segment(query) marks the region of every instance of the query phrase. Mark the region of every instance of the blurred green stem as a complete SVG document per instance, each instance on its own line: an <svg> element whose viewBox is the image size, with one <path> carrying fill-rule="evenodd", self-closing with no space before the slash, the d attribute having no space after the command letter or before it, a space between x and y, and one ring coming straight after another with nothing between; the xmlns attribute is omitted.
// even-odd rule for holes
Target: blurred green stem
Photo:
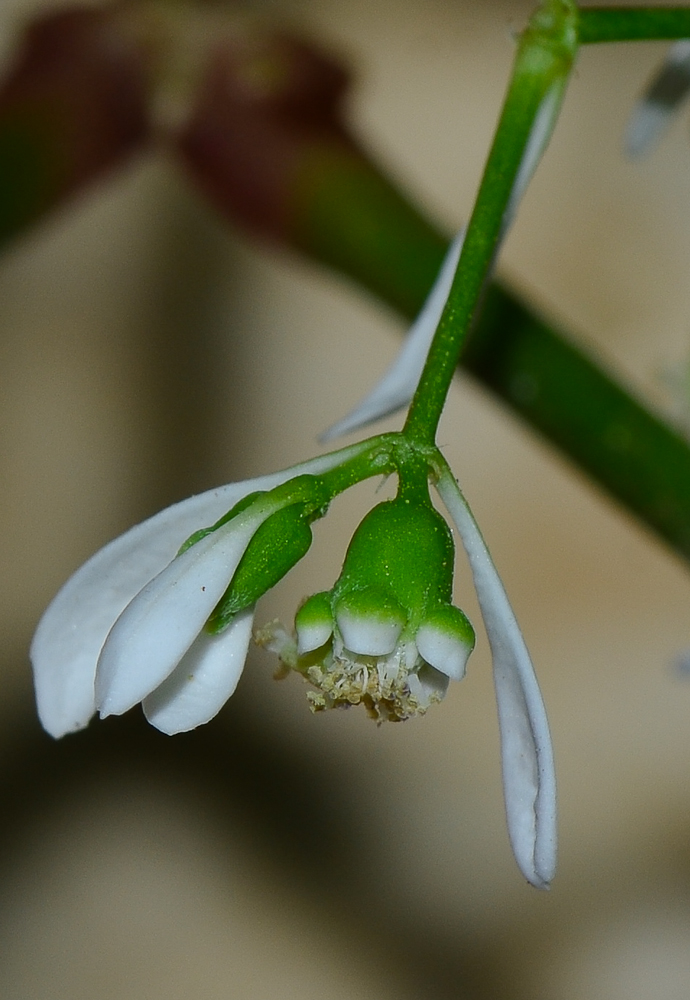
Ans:
<svg viewBox="0 0 690 1000"><path fill-rule="evenodd" d="M603 7L601 8L581 8L579 14L579 40L581 44L646 40L668 40L690 38L690 9L674 7L629 7Z"/></svg>

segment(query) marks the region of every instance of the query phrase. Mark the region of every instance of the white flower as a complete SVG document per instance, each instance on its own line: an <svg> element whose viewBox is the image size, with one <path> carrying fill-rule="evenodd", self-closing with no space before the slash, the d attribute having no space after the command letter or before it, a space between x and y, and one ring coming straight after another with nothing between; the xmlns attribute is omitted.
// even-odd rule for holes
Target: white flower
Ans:
<svg viewBox="0 0 690 1000"><path fill-rule="evenodd" d="M451 680L461 681L475 641L473 628L461 610L451 605L440 606L429 613L418 626L410 626L404 609L387 593L371 588L337 600L332 614L330 593L315 594L301 607L295 618L295 638L276 621L257 633L257 641L280 657L285 668L299 672L317 691L307 693L313 712L362 704L375 721L403 721L425 713L429 706L442 700Z"/></svg>
<svg viewBox="0 0 690 1000"><path fill-rule="evenodd" d="M258 632L257 642L279 655L286 673L297 670L316 690L307 694L314 711L362 704L375 721L401 721L426 712L430 705L443 699L450 680L461 680L474 643L474 630L462 612L452 604L453 542L444 519L429 503L416 503L400 495L393 501L385 501L369 512L352 538L340 577L331 591L315 594L296 612L294 637L276 621ZM436 464L436 487L466 550L491 650L499 721L504 792L509 835L518 866L527 880L537 888L547 889L556 865L556 791L553 755L547 717L530 656L499 576L470 509L450 469L439 454Z"/></svg>
<svg viewBox="0 0 690 1000"><path fill-rule="evenodd" d="M213 718L236 688L244 663L251 633L253 607L242 610L220 634L208 634L203 627L228 586L243 555L259 526L281 506L259 498L222 526L177 555L182 545L196 529L215 523L240 500L254 492L271 490L300 475L323 473L365 449L366 442L259 479L230 484L180 502L136 526L100 550L67 581L43 615L32 642L31 653L39 717L45 729L56 738L86 726L97 709L102 716L123 713L141 701L149 722L168 734L189 730Z"/></svg>

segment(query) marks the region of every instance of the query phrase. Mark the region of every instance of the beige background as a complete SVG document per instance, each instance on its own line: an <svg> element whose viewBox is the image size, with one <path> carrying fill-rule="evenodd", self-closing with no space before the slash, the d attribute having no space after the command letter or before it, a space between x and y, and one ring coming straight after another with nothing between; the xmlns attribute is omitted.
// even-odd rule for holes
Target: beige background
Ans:
<svg viewBox="0 0 690 1000"><path fill-rule="evenodd" d="M350 407L394 353L401 325L385 309L302 261L253 248L216 221L169 162L144 160L23 238L0 263L0 467L1 793L0 997L15 1000L102 997L106 1000L427 997L556 1000L680 1000L690 993L690 678L673 667L678 653L690 645L690 582L685 567L475 385L458 380L439 435L494 552L537 665L554 733L561 805L561 865L549 895L525 887L513 863L505 834L490 667L483 633L466 679L425 720L377 729L359 712L311 717L298 678L276 685L269 656L254 651L237 694L216 721L196 734L169 740L141 725L136 712L55 744L36 729L26 650L39 613L66 576L100 544L157 508L204 487L282 467L315 453L314 435ZM653 157L633 166L621 156L621 134L631 103L664 49L651 44L582 52L557 133L502 255L502 275L570 328L658 405L684 420L687 403L677 388L690 357L690 147L686 114ZM476 0L279 0L253 5L306 28L352 59L361 73L350 108L356 130L449 231L467 217L528 2ZM353 528L374 497L366 485L334 506L307 560L260 606L258 620L290 616L302 595L332 584ZM6 0L0 24L3 50L20 14L39 5ZM478 620L466 570L459 565L457 600Z"/></svg>

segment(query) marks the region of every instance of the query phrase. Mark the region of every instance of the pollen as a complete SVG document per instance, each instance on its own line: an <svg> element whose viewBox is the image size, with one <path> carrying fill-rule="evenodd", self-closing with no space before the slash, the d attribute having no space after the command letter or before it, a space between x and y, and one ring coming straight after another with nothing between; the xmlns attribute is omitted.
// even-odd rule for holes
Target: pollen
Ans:
<svg viewBox="0 0 690 1000"><path fill-rule="evenodd" d="M256 632L255 642L279 656L280 665L274 677L281 679L294 671L316 690L308 690L307 697L311 710L315 713L337 708L349 708L355 705L362 705L370 718L381 724L386 721L397 722L425 714L430 705L441 701L443 694L421 683L416 671L424 664L412 642L400 643L390 655L380 657L355 654L345 648L341 638L337 635L320 649L302 656L298 656L296 639L277 620Z"/></svg>

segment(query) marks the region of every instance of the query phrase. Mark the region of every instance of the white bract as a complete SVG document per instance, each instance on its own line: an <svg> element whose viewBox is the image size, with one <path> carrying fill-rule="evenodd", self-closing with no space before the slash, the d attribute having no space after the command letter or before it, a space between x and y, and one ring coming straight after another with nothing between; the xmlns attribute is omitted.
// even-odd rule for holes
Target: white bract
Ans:
<svg viewBox="0 0 690 1000"><path fill-rule="evenodd" d="M510 841L519 867L529 882L538 888L547 888L555 872L557 839L556 818L556 786L552 744L544 705L530 656L499 576L473 515L452 473L446 468L438 480L437 489L458 531L469 560L475 587L492 653L494 680L499 722L504 793Z"/></svg>
<svg viewBox="0 0 690 1000"><path fill-rule="evenodd" d="M464 230L461 230L450 244L440 271L420 313L408 332L404 343L393 363L374 388L352 411L322 434L320 439L327 441L352 432L398 411L408 404L413 396L427 357L428 351L445 306L456 271L464 239Z"/></svg>
<svg viewBox="0 0 690 1000"><path fill-rule="evenodd" d="M434 284L419 314L407 333L403 344L391 365L374 387L349 413L322 433L321 440L328 441L362 428L393 414L409 404L413 397L425 364L430 346L440 321L460 263L465 234L464 227L450 243ZM536 168L549 142L563 99L566 80L557 79L544 96L525 144L522 159L515 178L512 191L504 214L501 238L505 237Z"/></svg>
<svg viewBox="0 0 690 1000"><path fill-rule="evenodd" d="M228 586L243 555L260 525L280 507L259 497L243 511L178 555L181 546L199 526L214 524L241 499L256 491L269 491L298 476L321 474L367 448L364 443L258 479L223 486L169 507L108 544L83 565L64 585L43 615L32 642L31 654L39 716L45 729L56 738L86 726L97 709L102 716L123 713L140 701L151 724L169 734L192 729L213 717L233 692L243 667L251 634L253 608L244 609L221 634L206 633L204 626Z"/></svg>

